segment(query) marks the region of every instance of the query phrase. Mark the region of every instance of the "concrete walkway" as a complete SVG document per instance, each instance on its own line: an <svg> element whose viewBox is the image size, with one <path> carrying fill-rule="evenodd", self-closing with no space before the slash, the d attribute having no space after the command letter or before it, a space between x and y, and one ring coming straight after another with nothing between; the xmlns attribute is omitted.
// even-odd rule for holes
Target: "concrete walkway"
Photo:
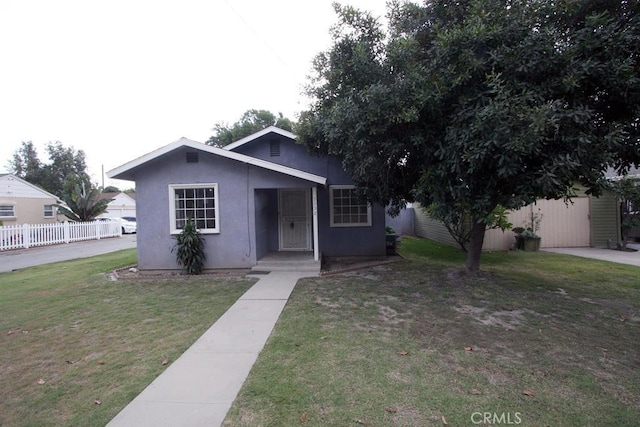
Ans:
<svg viewBox="0 0 640 427"><path fill-rule="evenodd" d="M275 271L264 276L251 288L180 357L173 363L109 423L108 427L134 426L138 427L181 426L220 426L270 334L298 280L302 278L317 275L309 272Z"/></svg>
<svg viewBox="0 0 640 427"><path fill-rule="evenodd" d="M566 254L587 258L613 262L618 263L640 266L640 244L628 243L628 248L637 250L626 252L610 249L585 247L575 248L549 248L541 249L542 251Z"/></svg>

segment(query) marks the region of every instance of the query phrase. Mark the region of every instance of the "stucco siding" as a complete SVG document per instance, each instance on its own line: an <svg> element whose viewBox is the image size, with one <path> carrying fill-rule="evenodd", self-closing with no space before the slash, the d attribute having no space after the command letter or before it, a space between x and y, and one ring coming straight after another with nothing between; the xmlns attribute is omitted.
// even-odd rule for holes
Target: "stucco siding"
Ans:
<svg viewBox="0 0 640 427"><path fill-rule="evenodd" d="M0 197L0 205L12 205L14 208L15 217L0 217L3 222L3 225L36 224L56 223L59 220L55 214L56 208L53 208L54 213L54 217L44 217L44 205L52 205L56 203L56 199L36 198L4 198Z"/></svg>
<svg viewBox="0 0 640 427"><path fill-rule="evenodd" d="M256 139L233 150L235 152L293 168L322 176L326 176L327 172L327 162L330 157L322 156L318 156L310 154L305 147L293 140L277 134L269 134ZM279 143L279 155L271 156L271 142Z"/></svg>
<svg viewBox="0 0 640 427"><path fill-rule="evenodd" d="M259 259L266 255L269 251L274 251L278 249L278 237L276 224L277 224L278 207L277 202L277 190L273 189L260 189L255 191L255 210L256 232L256 258Z"/></svg>
<svg viewBox="0 0 640 427"><path fill-rule="evenodd" d="M13 206L14 216L6 217L0 217L4 225L35 224L41 224L57 222L59 218L56 216L54 207L54 216L50 217L44 217L44 206L56 204L58 199L55 196L28 182L11 174L0 175L0 205L4 205Z"/></svg>
<svg viewBox="0 0 640 427"><path fill-rule="evenodd" d="M185 156L186 150L178 150L151 162L136 173L138 233L138 263L141 270L172 269L179 268L171 249L175 242L170 233L170 210L168 185L175 184L215 183L218 187L218 208L219 234L204 234L206 259L205 268L245 268L256 264L256 250L264 251L264 245L257 249L255 235L255 189L260 188L299 188L310 187L309 183L303 180L217 156L201 154L198 163L186 163ZM260 224L264 231L265 223Z"/></svg>
<svg viewBox="0 0 640 427"><path fill-rule="evenodd" d="M317 156L308 153L305 147L286 137L276 134L268 134L236 148L236 152L322 176L327 177L327 187L318 187L318 215L319 247L323 256L384 256L386 251L385 240L385 213L383 207L376 205L372 206L372 225L363 227L330 227L329 185L350 185L354 183L343 169L339 158L328 156ZM279 141L279 156L271 156L271 142ZM277 239L276 246L269 249L277 251Z"/></svg>
<svg viewBox="0 0 640 427"><path fill-rule="evenodd" d="M204 234L206 259L205 268L247 268L255 265L257 260L268 252L278 249L278 220L277 189L311 188L317 184L295 177L204 152L199 153L198 163L186 163L186 153L191 149L179 149L150 161L135 171L137 200L138 244L138 263L141 270L179 269L172 251L175 241L170 232L169 184L187 184L216 183L218 188L217 215L219 234ZM323 255L330 256L353 255L385 255L384 226L384 210L378 206L372 206L372 227L347 227L333 228L329 226L329 210L328 187L318 186L318 199L319 248ZM323 165L325 174L330 175L334 181L342 183L348 179L337 163L315 157L316 162Z"/></svg>
<svg viewBox="0 0 640 427"><path fill-rule="evenodd" d="M344 256L384 256L386 252L385 239L385 212L383 206L372 204L371 210L372 226L350 227L330 227L329 188L318 188L319 229L319 242L322 255L331 257Z"/></svg>

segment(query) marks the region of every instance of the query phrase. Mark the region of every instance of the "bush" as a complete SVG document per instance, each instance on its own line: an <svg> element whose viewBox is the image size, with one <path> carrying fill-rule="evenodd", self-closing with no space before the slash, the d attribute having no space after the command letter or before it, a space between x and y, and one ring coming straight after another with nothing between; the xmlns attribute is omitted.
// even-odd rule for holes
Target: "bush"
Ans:
<svg viewBox="0 0 640 427"><path fill-rule="evenodd" d="M172 249L176 254L177 262L187 274L194 275L200 274L203 269L206 257L204 251L204 244L205 240L198 231L192 219L188 218L184 227L181 233L175 237L176 243Z"/></svg>

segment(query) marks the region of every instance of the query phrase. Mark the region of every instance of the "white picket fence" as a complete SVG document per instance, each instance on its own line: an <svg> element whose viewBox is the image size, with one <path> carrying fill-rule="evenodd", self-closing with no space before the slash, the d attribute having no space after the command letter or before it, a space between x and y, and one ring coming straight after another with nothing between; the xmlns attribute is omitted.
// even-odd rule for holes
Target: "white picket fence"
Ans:
<svg viewBox="0 0 640 427"><path fill-rule="evenodd" d="M116 221L96 221L92 222L71 222L40 224L24 224L18 225L0 226L0 251L66 243L87 240L98 240L102 238L115 237L121 236L122 230L120 224Z"/></svg>

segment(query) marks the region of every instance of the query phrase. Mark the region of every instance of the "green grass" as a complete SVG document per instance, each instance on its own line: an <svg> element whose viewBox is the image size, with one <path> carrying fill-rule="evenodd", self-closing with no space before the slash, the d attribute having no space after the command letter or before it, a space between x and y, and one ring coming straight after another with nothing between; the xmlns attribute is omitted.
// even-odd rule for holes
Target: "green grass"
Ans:
<svg viewBox="0 0 640 427"><path fill-rule="evenodd" d="M163 361L174 362L254 281L235 278L187 277L169 279L109 280L108 273L118 267L135 263L135 250L127 250L107 255L48 265L0 274L0 421L1 426L103 426L168 366Z"/></svg>
<svg viewBox="0 0 640 427"><path fill-rule="evenodd" d="M473 425L488 414L495 425L519 422L523 426L634 426L640 418L640 268L555 254L514 252L483 254L483 274L475 279L460 273L465 255L452 248L422 239L404 239L401 250L407 261L328 277L302 280L297 286L274 331L225 421L225 426L286 426L302 424L312 426L443 426L443 419L453 426Z"/></svg>

